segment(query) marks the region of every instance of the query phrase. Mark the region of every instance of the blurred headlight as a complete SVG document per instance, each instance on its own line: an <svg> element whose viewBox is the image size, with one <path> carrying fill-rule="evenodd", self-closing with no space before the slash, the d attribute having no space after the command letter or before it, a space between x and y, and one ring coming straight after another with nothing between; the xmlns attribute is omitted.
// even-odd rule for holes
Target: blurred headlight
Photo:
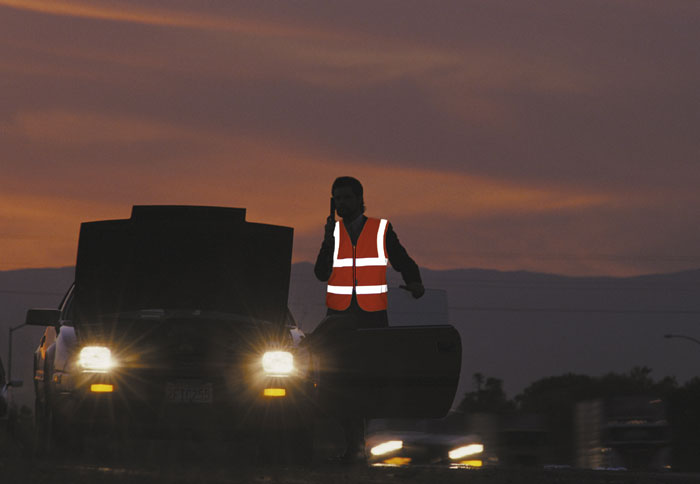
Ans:
<svg viewBox="0 0 700 484"><path fill-rule="evenodd" d="M294 371L293 355L289 352L285 351L272 351L264 353L262 360L263 369L266 374L272 376L288 376Z"/></svg>
<svg viewBox="0 0 700 484"><path fill-rule="evenodd" d="M399 440L394 441L388 441L380 444L376 446L372 447L370 451L372 455L378 456L383 455L401 449L403 446L403 442Z"/></svg>
<svg viewBox="0 0 700 484"><path fill-rule="evenodd" d="M448 455L449 455L450 459L456 460L464 457L476 454L483 452L484 448L483 444L473 444L464 446L451 450Z"/></svg>
<svg viewBox="0 0 700 484"><path fill-rule="evenodd" d="M114 365L111 355L110 349L102 346L86 346L81 351L78 360L78 364L84 371L93 372L108 372Z"/></svg>

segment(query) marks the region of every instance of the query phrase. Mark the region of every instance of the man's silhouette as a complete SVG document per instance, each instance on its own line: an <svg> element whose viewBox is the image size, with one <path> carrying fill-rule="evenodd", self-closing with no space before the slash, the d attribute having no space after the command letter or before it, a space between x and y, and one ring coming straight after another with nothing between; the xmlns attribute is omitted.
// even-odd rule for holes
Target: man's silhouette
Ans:
<svg viewBox="0 0 700 484"><path fill-rule="evenodd" d="M354 177L338 177L332 185L332 195L338 215L342 218L342 222L335 222L333 213L328 217L325 227L324 239L314 267L316 277L323 282L328 281L327 296L327 318L314 330L313 337L326 352L338 358L342 355L354 354L355 358L361 355L362 348L348 348L351 332L359 328L376 328L388 326L386 269L389 264L402 275L405 285L401 286L418 299L425 293L418 267L400 243L390 223L384 219L369 218L364 215L365 209L362 184ZM349 463L364 457L364 421L360 416L346 416L341 421L346 435L346 452L341 458ZM340 371L347 370L343 368L334 368Z"/></svg>

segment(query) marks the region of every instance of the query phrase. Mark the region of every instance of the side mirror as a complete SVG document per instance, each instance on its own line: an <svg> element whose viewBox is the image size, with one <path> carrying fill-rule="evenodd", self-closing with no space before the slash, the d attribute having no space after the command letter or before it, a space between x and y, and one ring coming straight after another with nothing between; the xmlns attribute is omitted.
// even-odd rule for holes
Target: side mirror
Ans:
<svg viewBox="0 0 700 484"><path fill-rule="evenodd" d="M23 386L23 381L21 380L13 380L8 383L8 387L9 386L16 388L19 388Z"/></svg>
<svg viewBox="0 0 700 484"><path fill-rule="evenodd" d="M27 313L25 324L37 326L57 326L60 318L60 311L57 309L30 309Z"/></svg>

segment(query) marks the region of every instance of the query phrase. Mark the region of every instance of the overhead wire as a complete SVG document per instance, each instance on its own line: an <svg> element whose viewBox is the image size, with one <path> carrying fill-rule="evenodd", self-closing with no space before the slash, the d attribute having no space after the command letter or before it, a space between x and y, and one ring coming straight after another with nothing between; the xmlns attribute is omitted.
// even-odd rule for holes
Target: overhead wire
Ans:
<svg viewBox="0 0 700 484"><path fill-rule="evenodd" d="M0 289L0 294L5 294L28 295L42 295L59 296L63 296L64 294L63 292L59 293L60 292L37 291L28 291L8 290L4 290Z"/></svg>

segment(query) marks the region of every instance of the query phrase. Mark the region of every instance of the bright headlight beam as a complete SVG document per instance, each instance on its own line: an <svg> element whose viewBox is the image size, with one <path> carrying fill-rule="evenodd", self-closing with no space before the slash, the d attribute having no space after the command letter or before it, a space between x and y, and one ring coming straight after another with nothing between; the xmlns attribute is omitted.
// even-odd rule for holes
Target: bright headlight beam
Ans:
<svg viewBox="0 0 700 484"><path fill-rule="evenodd" d="M372 455L378 456L386 454L400 449L403 447L403 442L399 440L389 441L380 444L376 446L372 447L370 451Z"/></svg>
<svg viewBox="0 0 700 484"><path fill-rule="evenodd" d="M469 444L471 445L464 446L454 449L448 453L450 459L457 460L462 458L468 456L476 454L483 452L484 448L483 444Z"/></svg>
<svg viewBox="0 0 700 484"><path fill-rule="evenodd" d="M87 346L82 349L79 355L78 364L84 371L105 372L109 371L114 365L109 348L101 346Z"/></svg>
<svg viewBox="0 0 700 484"><path fill-rule="evenodd" d="M270 376L288 376L293 372L294 368L293 356L290 352L284 351L272 351L264 353L262 359L263 371Z"/></svg>

